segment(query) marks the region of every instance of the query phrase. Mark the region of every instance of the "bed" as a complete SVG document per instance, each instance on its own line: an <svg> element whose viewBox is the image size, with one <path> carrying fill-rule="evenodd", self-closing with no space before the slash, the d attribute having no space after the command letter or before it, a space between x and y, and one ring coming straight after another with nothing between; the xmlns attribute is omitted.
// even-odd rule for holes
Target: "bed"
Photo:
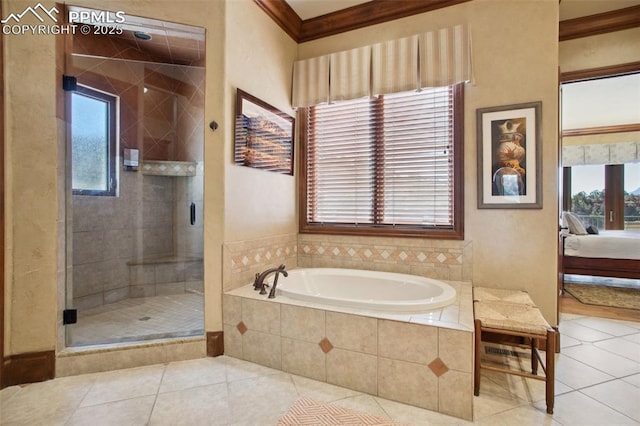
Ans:
<svg viewBox="0 0 640 426"><path fill-rule="evenodd" d="M563 257L562 262L564 274L569 274L640 279L640 230L620 231L603 231L596 234L577 235L573 234L564 234L563 239Z"/></svg>
<svg viewBox="0 0 640 426"><path fill-rule="evenodd" d="M598 230L594 227L585 228L578 216L569 212L563 212L562 218L561 249L562 257L561 261L563 274L570 274L622 278L640 279L640 230Z"/></svg>

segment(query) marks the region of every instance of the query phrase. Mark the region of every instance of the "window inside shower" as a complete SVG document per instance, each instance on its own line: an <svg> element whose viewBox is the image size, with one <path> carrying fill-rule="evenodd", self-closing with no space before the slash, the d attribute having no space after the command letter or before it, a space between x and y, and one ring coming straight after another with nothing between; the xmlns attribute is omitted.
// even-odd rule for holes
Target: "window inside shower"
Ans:
<svg viewBox="0 0 640 426"><path fill-rule="evenodd" d="M66 74L75 77L79 88L93 91L90 95L77 91L67 92L67 197L66 208L67 248L66 307L72 318L76 312L77 322L65 325L67 347L204 335L203 296L203 224L204 56L204 29L127 16L127 22L150 35L152 40L136 40L132 34L124 34L105 43L101 36L74 37L72 51L68 51ZM146 50L144 42L166 45L166 50ZM117 100L115 112L97 93ZM117 135L112 143L106 135L111 123ZM96 135L89 143L84 134Z"/></svg>

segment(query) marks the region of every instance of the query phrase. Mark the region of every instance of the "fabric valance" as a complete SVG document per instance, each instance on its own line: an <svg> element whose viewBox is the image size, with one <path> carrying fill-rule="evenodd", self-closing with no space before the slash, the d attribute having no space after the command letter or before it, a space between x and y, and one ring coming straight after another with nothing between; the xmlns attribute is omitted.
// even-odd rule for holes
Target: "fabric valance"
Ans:
<svg viewBox="0 0 640 426"><path fill-rule="evenodd" d="M441 87L472 80L471 42L470 32L465 24L451 27L375 44L350 50L294 62L292 101L293 107L304 107L327 102L360 98L373 95L414 90L427 87Z"/></svg>
<svg viewBox="0 0 640 426"><path fill-rule="evenodd" d="M620 142L622 143L599 144L577 145L571 145L563 146L562 151L562 165L566 167L581 165L598 165L619 164L640 162L640 142Z"/></svg>

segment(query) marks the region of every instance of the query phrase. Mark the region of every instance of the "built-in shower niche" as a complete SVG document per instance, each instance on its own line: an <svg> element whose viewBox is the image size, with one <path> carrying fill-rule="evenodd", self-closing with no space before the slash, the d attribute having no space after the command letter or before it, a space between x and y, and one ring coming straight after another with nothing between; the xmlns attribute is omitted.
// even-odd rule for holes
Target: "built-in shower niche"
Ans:
<svg viewBox="0 0 640 426"><path fill-rule="evenodd" d="M187 293L191 292L203 294L202 227L201 204L202 196L201 173L197 162L163 161L142 162L140 169L140 176L142 183L141 229L138 235L140 251L136 257L128 261L129 275L130 297L134 298Z"/></svg>

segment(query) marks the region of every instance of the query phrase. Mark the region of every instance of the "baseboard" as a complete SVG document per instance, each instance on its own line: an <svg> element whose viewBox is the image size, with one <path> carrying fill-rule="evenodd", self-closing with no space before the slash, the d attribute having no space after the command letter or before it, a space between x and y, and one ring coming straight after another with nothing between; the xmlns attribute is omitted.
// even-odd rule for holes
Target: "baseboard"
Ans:
<svg viewBox="0 0 640 426"><path fill-rule="evenodd" d="M217 331L215 332L207 332L206 334L207 356L214 357L220 356L224 354L224 346L223 331Z"/></svg>
<svg viewBox="0 0 640 426"><path fill-rule="evenodd" d="M2 387L38 382L53 379L55 376L55 351L47 351L19 354L6 357L3 362Z"/></svg>

